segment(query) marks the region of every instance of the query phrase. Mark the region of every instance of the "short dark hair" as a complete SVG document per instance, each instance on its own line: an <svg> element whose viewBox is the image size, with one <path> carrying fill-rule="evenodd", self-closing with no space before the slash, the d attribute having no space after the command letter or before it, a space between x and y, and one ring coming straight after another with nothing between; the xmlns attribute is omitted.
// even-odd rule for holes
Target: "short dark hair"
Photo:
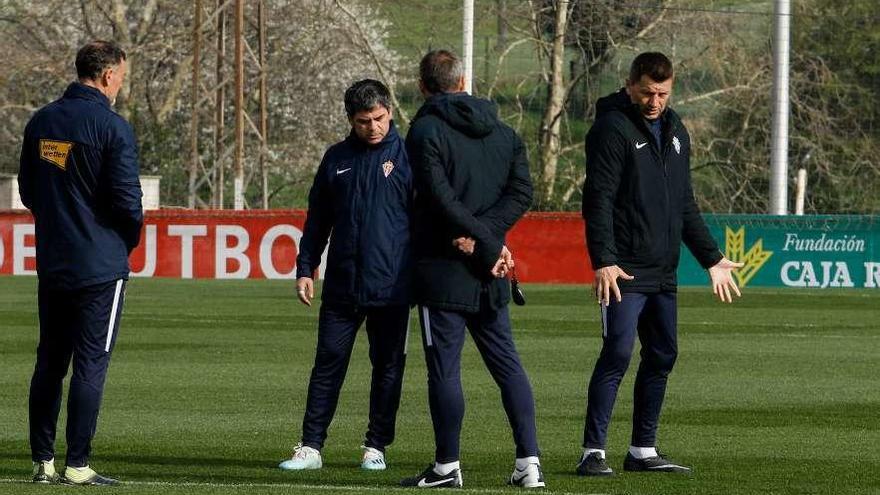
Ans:
<svg viewBox="0 0 880 495"><path fill-rule="evenodd" d="M426 54L422 59L419 66L420 79L426 90L432 94L438 94L452 91L457 88L459 82L464 73L463 65L460 59L453 52L446 50L435 50Z"/></svg>
<svg viewBox="0 0 880 495"><path fill-rule="evenodd" d="M77 53L75 65L79 79L85 79L94 80L100 77L104 70L112 66L118 65L122 60L126 59L126 53L113 41L95 40L83 46Z"/></svg>
<svg viewBox="0 0 880 495"><path fill-rule="evenodd" d="M348 117L352 117L357 113L363 111L368 111L380 105L387 109L391 108L390 97L390 93L387 87L381 81L370 79L366 79L355 82L347 89L344 96L344 103L346 112Z"/></svg>
<svg viewBox="0 0 880 495"><path fill-rule="evenodd" d="M640 81L642 76L646 75L652 80L656 82L663 82L673 77L674 73L672 63L668 57L662 53L658 52L646 52L638 55L633 61L630 69L629 78L629 83L634 83Z"/></svg>

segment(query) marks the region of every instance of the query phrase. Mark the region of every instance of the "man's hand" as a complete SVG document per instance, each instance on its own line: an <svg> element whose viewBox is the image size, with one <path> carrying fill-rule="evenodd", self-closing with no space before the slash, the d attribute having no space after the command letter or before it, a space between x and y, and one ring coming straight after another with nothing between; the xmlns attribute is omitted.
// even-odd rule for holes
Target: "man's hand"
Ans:
<svg viewBox="0 0 880 495"><path fill-rule="evenodd" d="M741 297L741 292L732 277L732 270L743 267L744 263L736 263L731 261L726 258L722 258L718 263L708 269L713 289L713 293L723 302L733 303L731 288L738 297Z"/></svg>
<svg viewBox="0 0 880 495"><path fill-rule="evenodd" d="M463 254L467 255L471 255L474 253L475 243L475 239L468 237L461 237L454 239L452 243L454 247L458 248Z"/></svg>
<svg viewBox="0 0 880 495"><path fill-rule="evenodd" d="M606 306L610 305L610 298L612 291L617 302L621 302L622 298L617 282L617 278L621 278L625 280L633 280L634 277L626 273L615 264L610 266L602 267L595 271L595 275L594 286L597 299L600 304Z"/></svg>
<svg viewBox="0 0 880 495"><path fill-rule="evenodd" d="M296 280L297 295L299 300L304 304L311 307L311 301L314 297L314 287L312 278L306 277L301 277Z"/></svg>
<svg viewBox="0 0 880 495"><path fill-rule="evenodd" d="M504 278L508 272L514 265L514 261L511 253L506 246L503 246L498 259L491 270L491 274L496 278Z"/></svg>

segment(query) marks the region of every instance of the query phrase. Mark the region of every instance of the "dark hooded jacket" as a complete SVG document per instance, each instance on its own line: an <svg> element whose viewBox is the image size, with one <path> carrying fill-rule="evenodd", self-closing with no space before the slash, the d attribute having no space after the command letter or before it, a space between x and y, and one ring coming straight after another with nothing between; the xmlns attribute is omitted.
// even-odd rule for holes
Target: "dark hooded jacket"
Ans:
<svg viewBox="0 0 880 495"><path fill-rule="evenodd" d="M593 270L616 264L635 279L629 281L617 279L622 292L674 291L677 285L676 274L682 240L704 268L710 268L723 257L699 212L692 189L689 162L690 140L688 133L677 114L668 107L662 116L662 145L658 146L638 108L623 89L597 101L596 121L586 136L586 180L583 193L582 211L586 224L586 237Z"/></svg>
<svg viewBox="0 0 880 495"><path fill-rule="evenodd" d="M433 95L422 106L414 119L406 141L407 150L414 171L416 192L414 221L415 295L417 303L446 310L477 312L484 302L494 309L502 308L509 301L510 289L507 279L494 279L489 272L498 258L507 233L528 209L532 199L532 189L526 152L521 140L511 128L500 121L494 103L462 93ZM474 255L464 255L451 243L461 236L473 238L476 242Z"/></svg>
<svg viewBox="0 0 880 495"><path fill-rule="evenodd" d="M139 243L143 218L137 146L131 126L113 110L107 97L95 88L73 82L62 97L37 111L26 126L20 159L19 188L22 203L31 210L35 220L37 270L41 286L59 290L71 290L129 277L128 255Z"/></svg>
<svg viewBox="0 0 880 495"><path fill-rule="evenodd" d="M384 139L376 146L367 145L352 131L346 139L330 147L326 152L316 174L309 196L309 207L297 259L297 277L313 277L329 239L329 247L322 291L322 302L367 307L409 304L410 262L410 231L412 192L412 173L407 158L403 141L392 122Z"/></svg>

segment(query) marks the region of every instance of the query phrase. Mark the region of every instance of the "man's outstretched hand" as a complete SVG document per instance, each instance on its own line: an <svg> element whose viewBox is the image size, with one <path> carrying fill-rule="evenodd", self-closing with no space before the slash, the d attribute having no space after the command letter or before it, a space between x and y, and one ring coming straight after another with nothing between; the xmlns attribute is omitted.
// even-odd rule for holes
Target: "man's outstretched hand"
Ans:
<svg viewBox="0 0 880 495"><path fill-rule="evenodd" d="M635 278L628 274L616 265L612 265L600 268L595 271L594 287L597 299L600 305L608 306L610 302L610 296L613 293L617 302L621 302L622 298L617 282L617 278L621 278L625 280L632 280Z"/></svg>
<svg viewBox="0 0 880 495"><path fill-rule="evenodd" d="M723 302L733 303L731 291L737 295L735 296L741 297L741 293L732 276L732 270L744 267L744 263L733 262L724 257L717 263L708 269L713 289L713 293Z"/></svg>

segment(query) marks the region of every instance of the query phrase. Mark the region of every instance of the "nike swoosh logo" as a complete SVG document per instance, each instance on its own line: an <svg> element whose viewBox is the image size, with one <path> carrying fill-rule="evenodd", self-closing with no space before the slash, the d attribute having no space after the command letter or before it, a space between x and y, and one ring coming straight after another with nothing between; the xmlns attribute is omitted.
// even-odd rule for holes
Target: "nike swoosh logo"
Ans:
<svg viewBox="0 0 880 495"><path fill-rule="evenodd" d="M351 167L348 168L339 170L336 171L336 175L340 175L351 170Z"/></svg>
<svg viewBox="0 0 880 495"><path fill-rule="evenodd" d="M641 149L647 145L649 143L645 142L642 142L644 143L636 143L635 147L637 148L635 149Z"/></svg>
<svg viewBox="0 0 880 495"><path fill-rule="evenodd" d="M439 485L448 483L454 481L455 477L432 482L428 482L424 479L419 479L418 487L434 487Z"/></svg>

